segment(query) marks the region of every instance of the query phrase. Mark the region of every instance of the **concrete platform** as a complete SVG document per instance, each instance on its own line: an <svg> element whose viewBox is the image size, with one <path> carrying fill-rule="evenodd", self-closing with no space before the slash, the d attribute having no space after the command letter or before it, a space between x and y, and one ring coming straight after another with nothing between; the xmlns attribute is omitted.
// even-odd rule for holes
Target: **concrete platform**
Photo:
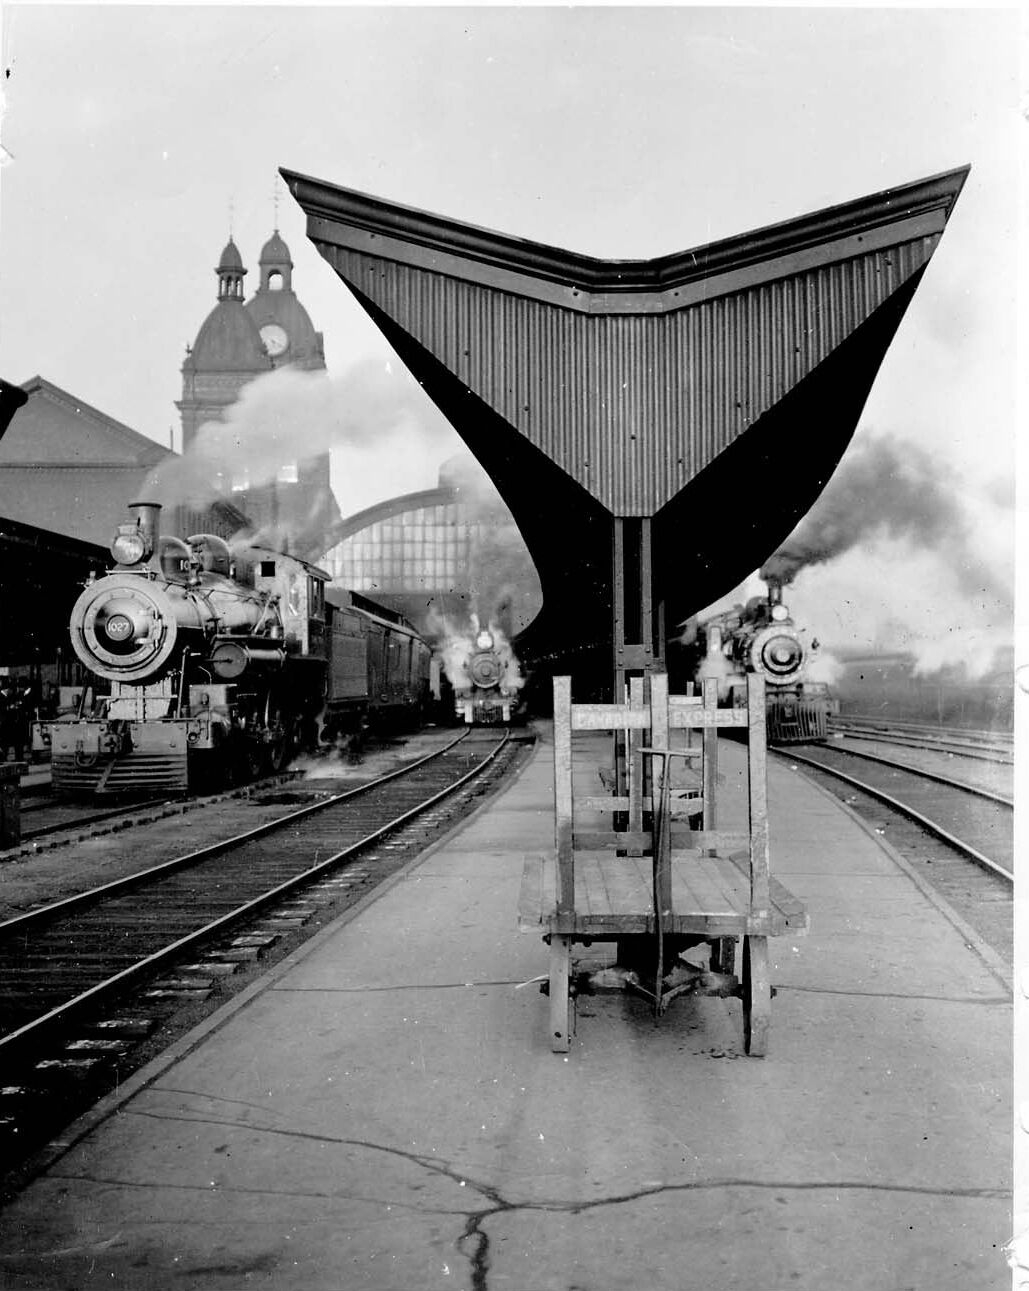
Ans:
<svg viewBox="0 0 1029 1291"><path fill-rule="evenodd" d="M0 1215L0 1284L6 1288L273 1288L277 1291L500 1291L619 1291L790 1287L803 1291L985 1291L1011 1284L1001 1248L1010 1236L1010 992L1003 968L858 820L782 762L770 765L773 870L810 907L811 935L772 942L775 998L768 1057L745 1058L738 1001L683 998L656 1024L643 1001L614 995L583 999L570 1055L550 1053L545 1003L532 979L546 972L546 947L515 929L523 856L552 844L551 747L545 740L514 785L356 913L341 920L130 1086L119 1103ZM738 789L740 750L725 750L727 790Z"/></svg>

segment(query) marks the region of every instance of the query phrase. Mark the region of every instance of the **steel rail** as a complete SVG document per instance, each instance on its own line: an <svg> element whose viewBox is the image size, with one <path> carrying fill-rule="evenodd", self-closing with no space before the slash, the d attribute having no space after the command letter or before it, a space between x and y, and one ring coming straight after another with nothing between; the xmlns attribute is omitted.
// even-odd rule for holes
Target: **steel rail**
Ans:
<svg viewBox="0 0 1029 1291"><path fill-rule="evenodd" d="M21 831L19 842L23 843L63 832L85 828L91 825L102 823L141 811L141 804L137 803L117 808L109 808L87 816L75 817L47 826ZM21 813L23 817L38 811L57 808L58 804L48 802L21 806ZM183 799L166 799L147 802L143 805L147 811L156 810Z"/></svg>
<svg viewBox="0 0 1029 1291"><path fill-rule="evenodd" d="M837 715L833 720L869 727L876 727L900 731L922 732L934 734L962 736L971 739L978 737L983 742L1009 743L1013 741L1013 734L1002 730L946 726L925 722L906 721L897 719L848 713Z"/></svg>
<svg viewBox="0 0 1029 1291"><path fill-rule="evenodd" d="M894 768L963 792L992 801L1004 806L1014 808L1014 803L1011 798L952 778L939 773L917 767L872 753L849 749L840 749L830 746L830 750L843 753L847 756Z"/></svg>
<svg viewBox="0 0 1029 1291"><path fill-rule="evenodd" d="M217 855L286 827L303 818L375 789L443 755L467 737L470 731L465 731L450 743L396 770L350 790L334 795L240 834L97 887L0 922L0 942L12 932L20 932L27 926L63 916L78 908L83 908L171 873Z"/></svg>
<svg viewBox="0 0 1029 1291"><path fill-rule="evenodd" d="M865 783L823 762L784 750L772 749L775 753L824 772L897 811L978 864L1013 883L1014 874L964 841L951 834L941 826L913 808L883 791ZM909 768L903 768L916 775L922 774Z"/></svg>
<svg viewBox="0 0 1029 1291"><path fill-rule="evenodd" d="M379 841L454 792L483 771L497 756L510 740L510 731L505 731L504 737L476 766L452 783L341 851L294 876L128 967L0 1038L0 1055L6 1054L29 1041L39 1039L50 1029L136 980L148 976L183 953L298 888L307 885L324 872ZM210 854L227 850L272 831L263 826L224 842L146 871L149 876L167 871L168 865L180 867L187 862L208 859ZM444 754L468 735L467 731L445 747L375 781L316 805L320 807L339 802L382 785ZM281 828L311 811L307 808L271 823ZM106 893L123 886L123 880L87 894ZM20 923L25 915L0 925L0 934ZM43 911L67 910L67 902L61 902Z"/></svg>
<svg viewBox="0 0 1029 1291"><path fill-rule="evenodd" d="M988 736L984 733L981 739L963 737L980 735L978 732L963 732L957 728L946 729L894 723L878 725L860 720L836 717L830 719L830 731L855 739L876 740L908 747L917 747L935 751L951 751L973 759L1011 764L1013 748L1012 740L997 735Z"/></svg>

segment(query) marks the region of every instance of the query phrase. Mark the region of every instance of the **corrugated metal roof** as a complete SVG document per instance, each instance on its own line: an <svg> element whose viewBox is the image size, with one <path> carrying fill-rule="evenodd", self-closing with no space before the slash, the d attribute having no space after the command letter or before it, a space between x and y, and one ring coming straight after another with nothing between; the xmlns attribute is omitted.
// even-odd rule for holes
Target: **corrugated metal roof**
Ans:
<svg viewBox="0 0 1029 1291"><path fill-rule="evenodd" d="M399 326L494 411L615 515L653 515L822 361L930 258L966 175L965 168L708 246L648 261L599 261L401 207L283 171L292 191L309 215L309 234L340 276Z"/></svg>

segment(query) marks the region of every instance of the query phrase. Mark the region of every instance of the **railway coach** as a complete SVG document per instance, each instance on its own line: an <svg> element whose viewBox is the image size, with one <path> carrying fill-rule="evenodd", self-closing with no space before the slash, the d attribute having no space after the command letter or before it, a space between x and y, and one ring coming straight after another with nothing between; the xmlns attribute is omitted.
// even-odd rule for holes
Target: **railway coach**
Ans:
<svg viewBox="0 0 1029 1291"><path fill-rule="evenodd" d="M86 585L70 613L71 646L89 674L89 683L63 695L63 711L49 726L54 790L66 794L173 792L242 780L283 767L295 751L359 734L371 725L419 722L429 699L430 648L401 616L353 593L329 587L325 571L286 553L251 545L230 545L216 535L158 536L159 505L136 502L110 545L115 566Z"/></svg>

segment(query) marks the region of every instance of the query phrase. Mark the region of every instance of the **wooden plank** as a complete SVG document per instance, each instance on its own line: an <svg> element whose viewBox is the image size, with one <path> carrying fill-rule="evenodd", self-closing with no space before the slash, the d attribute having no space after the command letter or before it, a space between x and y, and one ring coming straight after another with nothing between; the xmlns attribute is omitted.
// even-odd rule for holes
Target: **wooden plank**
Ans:
<svg viewBox="0 0 1029 1291"><path fill-rule="evenodd" d="M696 914L746 914L749 909L749 890L734 870L735 884L725 882L717 864L703 863L703 858L698 858L692 866L676 865L674 872L677 893L676 912Z"/></svg>
<svg viewBox="0 0 1029 1291"><path fill-rule="evenodd" d="M557 908L560 913L569 913L575 909L575 881L572 842L572 812L571 677L554 677L553 682L555 801L557 863Z"/></svg>
<svg viewBox="0 0 1029 1291"><path fill-rule="evenodd" d="M673 847L681 849L707 850L714 849L724 853L749 848L749 835L741 832L681 829L677 827L673 830Z"/></svg>
<svg viewBox="0 0 1029 1291"><path fill-rule="evenodd" d="M775 876L769 875L769 895L773 913L787 924L790 933L800 935L809 930L810 921L808 913L802 901L779 881ZM738 857L727 858L740 872L741 876L749 876L749 866L745 859Z"/></svg>
<svg viewBox="0 0 1029 1291"><path fill-rule="evenodd" d="M747 726L746 709L720 709L710 710L705 708L689 709L671 709L669 716L670 726L674 729L698 729L714 727L743 728Z"/></svg>
<svg viewBox="0 0 1029 1291"><path fill-rule="evenodd" d="M583 811L591 811L614 812L619 811L628 812L630 807L630 800L627 796L611 796L600 797L589 796L576 800L575 805Z"/></svg>
<svg viewBox="0 0 1029 1291"><path fill-rule="evenodd" d="M577 851L597 851L606 848L628 850L650 849L652 841L651 831L634 830L622 831L609 830L591 831L574 831L573 836L573 848Z"/></svg>
<svg viewBox="0 0 1029 1291"><path fill-rule="evenodd" d="M572 1027L572 1004L569 992L569 979L570 959L568 938L552 935L549 960L549 1016L551 1031L551 1049L555 1052L568 1052L570 1045L570 1034Z"/></svg>
<svg viewBox="0 0 1029 1291"><path fill-rule="evenodd" d="M750 874L752 915L760 918L769 910L769 833L767 809L767 772L765 684L763 676L748 674L748 787L750 822Z"/></svg>
<svg viewBox="0 0 1029 1291"><path fill-rule="evenodd" d="M577 912L587 917L594 913L604 914L610 911L609 899L599 864L593 858L586 860L581 857L577 859L577 889L578 895Z"/></svg>
<svg viewBox="0 0 1029 1291"><path fill-rule="evenodd" d="M704 760L702 766L704 808L703 825L706 831L717 831L718 744L716 728L706 728L702 736L702 745L704 753ZM703 686L703 696L705 707L716 708L718 699L718 686L716 678L705 679ZM711 843L708 850L708 855L713 855L720 843Z"/></svg>
<svg viewBox="0 0 1029 1291"><path fill-rule="evenodd" d="M747 874L743 873L738 866L726 858L706 856L699 862L715 895L714 900L718 903L724 903L733 909L750 913L749 865ZM711 908L718 908L717 904Z"/></svg>
<svg viewBox="0 0 1029 1291"><path fill-rule="evenodd" d="M649 713L646 709L634 710L628 705L605 705L575 704L571 715L572 731L585 731L589 730L604 731L627 729L648 729L650 720Z"/></svg>
<svg viewBox="0 0 1029 1291"><path fill-rule="evenodd" d="M603 874L604 894L608 909L596 913L631 915L637 913L650 914L652 910L652 872L650 859L636 857L618 858L606 856L590 862Z"/></svg>

